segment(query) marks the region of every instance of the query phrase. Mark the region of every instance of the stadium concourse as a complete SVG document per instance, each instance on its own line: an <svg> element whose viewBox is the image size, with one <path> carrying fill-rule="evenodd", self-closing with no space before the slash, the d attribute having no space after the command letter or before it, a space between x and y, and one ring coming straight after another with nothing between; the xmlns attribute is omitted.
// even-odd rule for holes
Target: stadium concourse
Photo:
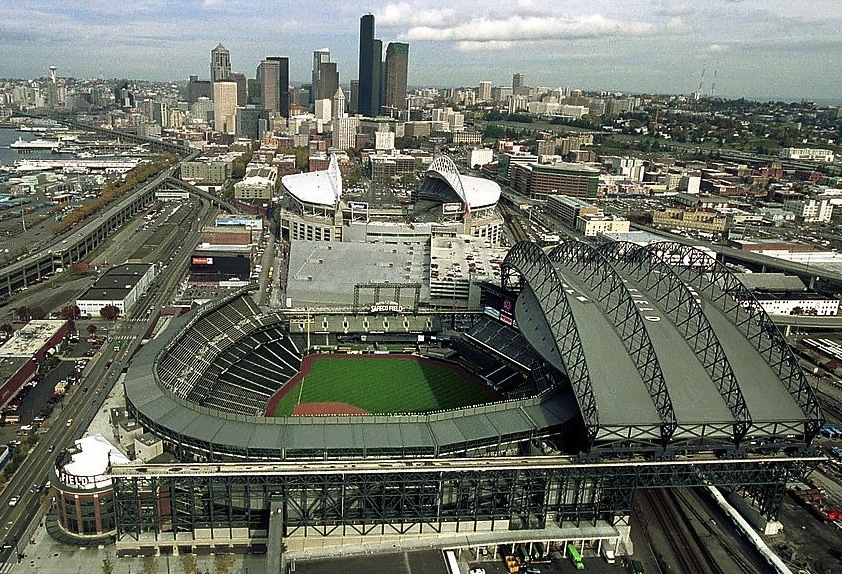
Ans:
<svg viewBox="0 0 842 574"><path fill-rule="evenodd" d="M548 252L531 243L516 243L501 263L499 284L486 283L477 312L306 313L262 311L243 289L179 318L138 353L124 379L128 412L144 429L160 437L171 463L140 462L111 466L118 552L129 555L211 548L221 551L268 551L271 568L281 559L281 540L286 553L409 542L446 548L534 541L572 542L587 556L606 543L621 554L629 551L629 518L637 488L712 485L747 494L766 518L776 517L786 482L819 462L810 445L824 420L815 397L784 340L758 303L727 269L703 252L668 242L642 247L621 242L596 247L569 241ZM484 404L431 412L350 416L263 417L266 401L297 373L306 354L357 350L361 341L372 350L409 351L468 368L503 397Z"/></svg>

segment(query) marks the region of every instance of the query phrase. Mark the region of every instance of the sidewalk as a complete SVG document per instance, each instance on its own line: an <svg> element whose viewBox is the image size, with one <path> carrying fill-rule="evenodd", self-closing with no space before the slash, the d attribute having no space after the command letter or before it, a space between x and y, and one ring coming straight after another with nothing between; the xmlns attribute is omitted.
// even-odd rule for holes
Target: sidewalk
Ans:
<svg viewBox="0 0 842 574"><path fill-rule="evenodd" d="M8 563L0 566L0 574L100 574L103 570L103 560L109 560L114 574L265 574L266 556L221 555L217 556L209 555L162 556L143 558L116 558L114 545L100 548L84 548L62 544L52 539L47 533L46 527L42 523L35 531L34 544L27 544L25 549L20 548L26 556L20 564Z"/></svg>

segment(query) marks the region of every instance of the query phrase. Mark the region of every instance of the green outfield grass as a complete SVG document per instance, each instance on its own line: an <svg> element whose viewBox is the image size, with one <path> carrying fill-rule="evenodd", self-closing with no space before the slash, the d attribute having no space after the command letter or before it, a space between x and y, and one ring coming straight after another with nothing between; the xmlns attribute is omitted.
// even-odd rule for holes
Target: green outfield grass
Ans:
<svg viewBox="0 0 842 574"><path fill-rule="evenodd" d="M323 355L311 357L310 371L282 397L275 412L275 416L290 416L297 404L320 402L339 402L354 406L371 413L392 413L423 412L441 409L447 409L485 403L494 400L489 393L444 364L412 357L356 357Z"/></svg>

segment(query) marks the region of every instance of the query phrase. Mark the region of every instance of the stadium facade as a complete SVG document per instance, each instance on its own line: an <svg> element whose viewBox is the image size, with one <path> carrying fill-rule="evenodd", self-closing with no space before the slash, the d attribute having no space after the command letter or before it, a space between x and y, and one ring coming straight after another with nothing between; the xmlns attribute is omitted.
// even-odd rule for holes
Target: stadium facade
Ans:
<svg viewBox="0 0 842 574"><path fill-rule="evenodd" d="M242 550L280 552L307 548L420 539L441 547L537 540L609 541L620 549L628 540L629 518L637 488L712 484L750 493L766 517L776 516L786 482L819 461L809 446L823 422L817 401L788 347L759 304L726 268L704 253L669 242L643 247L619 242L597 248L570 241L548 253L532 243L517 243L500 264L500 283L486 285L479 313L306 313L262 311L243 290L179 318L137 354L124 380L128 411L143 427L161 438L174 463L111 465L118 553L132 554L211 547L219 551ZM416 341L416 352L464 364L506 399L468 408L420 414L268 418L262 415L267 400L299 367L304 353L340 350L349 333L375 342Z"/></svg>

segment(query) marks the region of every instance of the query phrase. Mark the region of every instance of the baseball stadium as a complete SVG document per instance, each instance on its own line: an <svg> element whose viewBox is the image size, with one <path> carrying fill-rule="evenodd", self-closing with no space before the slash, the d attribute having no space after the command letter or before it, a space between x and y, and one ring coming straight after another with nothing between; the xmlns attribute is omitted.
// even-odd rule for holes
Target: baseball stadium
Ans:
<svg viewBox="0 0 842 574"><path fill-rule="evenodd" d="M270 571L279 571L285 554L338 547L378 548L400 543L442 548L485 547L534 541L573 543L585 553L605 542L622 554L633 551L629 537L635 494L642 489L712 485L744 495L767 520L777 517L787 480L802 475L821 460L810 445L824 421L817 400L788 345L756 300L725 266L704 252L674 243L593 245L569 240L548 251L529 241L514 244L491 272L469 282L479 288L475 305L457 309L454 278L453 308L423 305L435 277L412 283L413 305L406 306L380 297L400 287L368 278L354 286L354 306L280 309L257 306L247 287L172 319L166 329L139 349L124 377L127 412L142 429L162 442L165 462L109 464L107 485L98 496L100 506L114 509L111 535L120 554L145 555L157 552L267 552ZM497 191L436 161L420 187L426 199L459 204L459 225L468 229L473 212L493 209ZM324 243L336 235L325 213L343 211L337 179L328 179L324 198L286 199L297 212L285 216L293 247L318 231ZM324 199L324 212L312 207ZM357 300L371 291L372 301Z"/></svg>
<svg viewBox="0 0 842 574"><path fill-rule="evenodd" d="M533 540L604 540L621 549L628 539L630 513L637 488L713 484L750 494L766 517L775 517L786 481L818 461L809 447L823 420L818 404L789 348L762 308L726 268L701 251L668 242L645 247L615 242L598 247L568 241L548 253L531 242L515 244L501 265L501 281L484 289L483 312L449 316L445 313L298 314L261 311L242 290L175 320L168 333L145 346L128 371L125 384L129 412L146 429L159 436L179 463L114 465L110 468L116 502L118 550L129 553L182 545L272 552L279 540L287 550L419 537L441 546L467 542L474 545ZM346 343L351 335L366 342L367 352ZM280 406L285 396L295 397L287 407Z"/></svg>

